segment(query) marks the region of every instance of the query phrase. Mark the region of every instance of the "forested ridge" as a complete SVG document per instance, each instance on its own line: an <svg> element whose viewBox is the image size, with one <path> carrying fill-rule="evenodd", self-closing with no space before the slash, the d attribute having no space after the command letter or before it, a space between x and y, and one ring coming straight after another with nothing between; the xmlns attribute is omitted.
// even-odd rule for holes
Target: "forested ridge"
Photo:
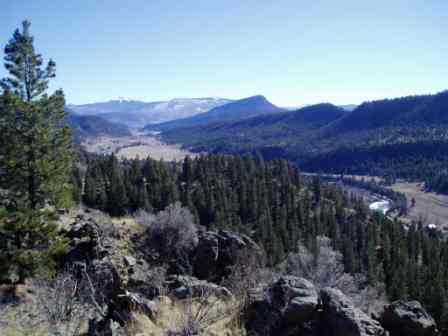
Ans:
<svg viewBox="0 0 448 336"><path fill-rule="evenodd" d="M330 173L344 173L383 176L421 181L427 181L427 187L436 191L443 192L445 183L442 175L437 179L430 178L431 172L437 171L446 164L448 93L445 91L434 95L412 96L363 103L352 111L346 112L330 104L320 104L281 114L261 116L239 121L210 124L206 126L173 129L162 133L162 138L167 141L181 143L192 150L233 154L260 152L266 159L283 158L295 163L303 170Z"/></svg>

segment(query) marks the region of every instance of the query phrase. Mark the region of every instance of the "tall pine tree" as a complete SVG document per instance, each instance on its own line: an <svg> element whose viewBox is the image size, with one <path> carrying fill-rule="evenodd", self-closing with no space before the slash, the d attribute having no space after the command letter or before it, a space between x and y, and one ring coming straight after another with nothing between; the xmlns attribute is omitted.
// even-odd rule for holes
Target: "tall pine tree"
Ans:
<svg viewBox="0 0 448 336"><path fill-rule="evenodd" d="M70 129L66 126L65 103L63 92L59 90L51 95L46 94L50 78L55 77L55 63L51 60L44 66L42 56L36 53L28 21L24 21L21 30L17 29L4 49L5 68L10 75L0 81L2 92L0 99L0 189L6 190L9 201L7 208L1 212L0 225L0 239L2 243L0 249L0 264L7 270L1 274L15 273L20 281L43 265L50 265L48 257L52 250L62 247L57 242L56 227L53 222L52 208L69 205L72 190L70 184L72 165L71 158L72 150Z"/></svg>

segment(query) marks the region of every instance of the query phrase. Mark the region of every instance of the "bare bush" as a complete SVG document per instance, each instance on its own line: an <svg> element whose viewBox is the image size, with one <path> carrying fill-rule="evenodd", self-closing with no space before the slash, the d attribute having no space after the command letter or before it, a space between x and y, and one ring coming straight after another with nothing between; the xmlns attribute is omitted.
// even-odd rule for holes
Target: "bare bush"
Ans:
<svg viewBox="0 0 448 336"><path fill-rule="evenodd" d="M159 253L163 256L171 256L174 251L188 251L195 247L198 241L197 230L193 220L193 216L187 208L182 207L180 203L176 202L175 204L169 206L164 210L160 212L155 216L144 212L139 212L136 217L136 222L145 227L148 235L148 238L152 245L156 247Z"/></svg>
<svg viewBox="0 0 448 336"><path fill-rule="evenodd" d="M314 254L305 247L303 243L299 243L298 252L289 255L287 260L286 269L287 273L299 276L308 279L318 288L333 287L341 289L347 285L348 280L345 275L343 262L342 261L342 254L334 250L331 245L331 240L326 237L320 236L316 238L317 240L316 252Z"/></svg>
<svg viewBox="0 0 448 336"><path fill-rule="evenodd" d="M168 335L174 336L210 335L210 329L215 327L221 322L225 324L231 321L236 312L235 301L231 300L226 301L219 297L209 288L204 287L199 295L191 296L184 300L180 303L181 311L176 320L172 329L168 331Z"/></svg>
<svg viewBox="0 0 448 336"><path fill-rule="evenodd" d="M263 268L260 256L253 253L253 251L246 250L242 250L237 253L235 264L232 266L230 274L227 278L223 280L222 285L230 290L235 300L235 305L234 323L237 327L241 327L242 323L241 319L244 312L251 302L257 297L264 294L267 287L273 282L274 274L272 270L267 268Z"/></svg>
<svg viewBox="0 0 448 336"><path fill-rule="evenodd" d="M361 274L350 275L344 271L343 257L341 253L334 250L328 237L320 236L317 239L317 244L315 253L310 252L302 243L299 243L298 252L290 254L287 259L286 266L286 273L309 279L319 290L325 287L331 287L339 289L346 295L352 299L356 306L366 311L374 311L378 307L383 306L387 302L383 286L380 284L376 287L368 286L366 277Z"/></svg>
<svg viewBox="0 0 448 336"><path fill-rule="evenodd" d="M71 267L60 273L56 277L51 279L43 278L31 280L30 287L34 294L33 307L28 307L31 311L35 311L33 321L39 324L45 324L50 335L69 336L75 336L83 334L87 328L88 321L93 319L98 320L105 318L108 313L108 293L111 289L111 284L114 280L110 278L111 274L106 270L102 273L97 271L95 274L89 274L86 265L78 264L77 267Z"/></svg>
<svg viewBox="0 0 448 336"><path fill-rule="evenodd" d="M88 288L86 288L84 281L77 279L70 270L60 273L56 278L50 280L46 279L34 279L32 286L35 293L40 315L48 325L49 332L54 335L69 336L73 336L80 335L81 328L92 314L92 310L88 302Z"/></svg>
<svg viewBox="0 0 448 336"><path fill-rule="evenodd" d="M137 224L138 224L145 230L149 230L149 229L153 224L156 220L156 216L155 215L144 210L140 209L135 213L134 218Z"/></svg>
<svg viewBox="0 0 448 336"><path fill-rule="evenodd" d="M167 266L157 266L159 267L154 267L150 272L149 277L149 281L151 285L155 287L160 295L166 295L167 291L165 287L165 283L167 274Z"/></svg>
<svg viewBox="0 0 448 336"><path fill-rule="evenodd" d="M248 250L242 250L237 253L234 264L230 270L230 275L223 281L222 285L228 288L236 297L241 298L244 302L245 305L249 297L254 291L260 290L268 285L272 282L274 276L272 270L264 268L262 268L262 263L260 259L260 256Z"/></svg>

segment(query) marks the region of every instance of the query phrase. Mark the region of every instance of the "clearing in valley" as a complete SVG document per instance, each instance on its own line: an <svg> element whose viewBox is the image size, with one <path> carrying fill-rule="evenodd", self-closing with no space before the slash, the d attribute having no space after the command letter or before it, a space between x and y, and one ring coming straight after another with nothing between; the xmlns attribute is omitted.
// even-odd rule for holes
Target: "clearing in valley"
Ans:
<svg viewBox="0 0 448 336"><path fill-rule="evenodd" d="M423 183L400 182L400 181L390 187L395 191L405 194L409 205L408 218L414 221L421 221L426 224L435 224L440 227L448 228L448 195L437 194L437 193L425 191ZM411 207L413 198L415 201L415 205Z"/></svg>
<svg viewBox="0 0 448 336"><path fill-rule="evenodd" d="M133 159L138 157L143 159L144 158L150 157L157 160L161 159L167 161L179 161L184 159L188 155L193 157L197 155L186 150L182 149L180 145L169 145L160 141L157 137L153 135L135 134L135 135L124 137L110 137L104 136L86 139L82 143L83 148L89 152L100 154L109 154L114 153L120 158Z"/></svg>

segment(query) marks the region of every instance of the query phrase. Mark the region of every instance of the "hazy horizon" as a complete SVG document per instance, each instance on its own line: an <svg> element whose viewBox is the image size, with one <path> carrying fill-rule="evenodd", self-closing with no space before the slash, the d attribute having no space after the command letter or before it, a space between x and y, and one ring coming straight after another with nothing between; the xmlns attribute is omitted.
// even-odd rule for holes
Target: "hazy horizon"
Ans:
<svg viewBox="0 0 448 336"><path fill-rule="evenodd" d="M368 3L351 0L337 1L321 0L311 3L289 0L278 1L274 4L255 1L198 1L187 3L170 3L163 1L134 1L130 5L114 0L105 2L81 0L74 3L38 0L34 1L17 0L6 2L0 15L0 26L2 57L4 46L24 18L31 21L37 49L46 59L53 58L57 64L57 78L52 88L63 87L69 104L83 104L111 100L120 96L143 101L161 101L179 98L215 97L235 99L261 94L278 106L292 107L324 102L339 104L357 104L369 100L417 94L435 93L446 89L445 79L448 75L445 58L448 47L445 41L448 23L444 16L448 9L448 3L439 0L421 1L396 1L392 4L385 0ZM2 67L0 78L6 74Z"/></svg>

